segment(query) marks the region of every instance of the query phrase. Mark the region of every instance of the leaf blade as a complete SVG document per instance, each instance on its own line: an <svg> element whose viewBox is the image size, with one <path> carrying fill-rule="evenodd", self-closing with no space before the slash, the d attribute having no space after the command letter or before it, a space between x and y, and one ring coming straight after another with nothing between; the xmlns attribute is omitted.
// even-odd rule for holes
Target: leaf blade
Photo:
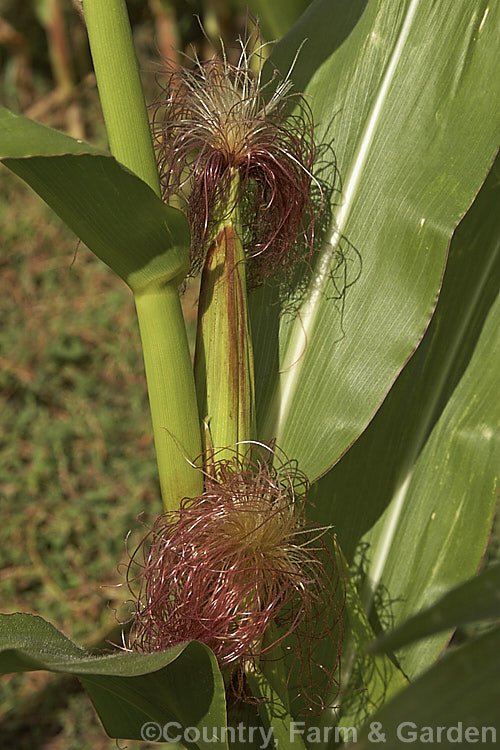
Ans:
<svg viewBox="0 0 500 750"><path fill-rule="evenodd" d="M296 458L311 479L324 473L363 431L418 344L430 320L439 291L450 235L476 194L496 148L495 130L481 122L479 90L489 86L499 64L492 52L496 35L493 18L489 15L476 42L472 41L481 24L481 12L470 13L444 0L439 5L413 0L395 7L392 3L357 4L358 21L348 38L323 61L319 67L314 41L319 16L327 26L327 18L337 13L340 26L352 24L352 9L344 12L340 4L315 3L277 49L273 59L285 71L300 40L310 37L311 55L301 54L292 73L298 88L303 88L312 103L319 149L327 152L334 137L339 172L344 182L340 199L332 187L335 165L324 166L322 180L330 182L332 223L304 301L297 295L287 303L299 310L299 315L282 317L276 343L277 313L270 316L260 293L254 298L253 325L258 341L256 363L260 434L266 441L274 437L289 456ZM340 236L344 238L344 269L348 273L343 311L335 309L336 288L328 272ZM487 118L498 123L500 112L490 106ZM457 32L466 34L463 46L456 47ZM422 50L415 60L414 49Z"/></svg>
<svg viewBox="0 0 500 750"><path fill-rule="evenodd" d="M497 677L500 666L500 627L465 646L450 653L430 670L397 696L370 720L370 726L364 729L355 747L359 750L372 747L373 743L369 738L370 730L375 726L384 732L386 739L384 746L388 748L400 748L403 742L411 742L413 747L428 747L430 742L439 742L441 747L452 748L465 737L467 741L495 744L498 725L498 707L500 700L500 683ZM478 728L478 732L467 737L465 733L469 727ZM438 740L438 727L445 728ZM450 735L448 731L452 726L456 728Z"/></svg>
<svg viewBox="0 0 500 750"><path fill-rule="evenodd" d="M146 184L112 157L93 147L19 116L14 115L0 106L0 158L8 168L24 180L41 196L80 239L127 283L135 293L151 285L164 283L186 274L188 261L189 231L186 219L181 212L165 205Z"/></svg>
<svg viewBox="0 0 500 750"><path fill-rule="evenodd" d="M500 565L497 565L483 572L478 576L453 589L446 594L431 607L417 614L392 631L380 637L370 646L370 650L374 653L393 651L418 639L452 628L485 619L500 618Z"/></svg>
<svg viewBox="0 0 500 750"><path fill-rule="evenodd" d="M316 522L334 525L346 557L365 582L362 594L365 607L379 623L379 630L392 628L434 602L440 595L475 574L486 543L496 505L498 447L494 429L500 417L495 396L498 349L497 332L500 259L500 218L495 210L500 193L498 160L475 202L453 238L447 270L435 316L418 351L403 372L369 427L347 454L312 490ZM450 631L413 645L402 654L402 666L413 677L433 662L449 639Z"/></svg>
<svg viewBox="0 0 500 750"><path fill-rule="evenodd" d="M190 727L201 728L205 725L224 728L226 720L224 686L214 655L207 647L194 641L179 645L167 651L144 654L123 652L98 656L89 655L40 617L16 613L12 615L0 615L0 672L46 670L77 675L88 692L106 730L112 737L134 739L147 739L141 732L146 722L154 722L160 730L170 721L178 723L182 731ZM203 748L216 747L221 750L227 746L223 741L205 742L201 731L201 738L187 745Z"/></svg>

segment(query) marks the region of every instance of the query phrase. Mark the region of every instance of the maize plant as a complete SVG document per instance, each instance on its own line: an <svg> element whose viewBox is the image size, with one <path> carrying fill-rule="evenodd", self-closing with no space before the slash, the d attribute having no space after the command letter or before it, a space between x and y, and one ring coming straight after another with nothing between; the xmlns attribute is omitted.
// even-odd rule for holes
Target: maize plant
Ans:
<svg viewBox="0 0 500 750"><path fill-rule="evenodd" d="M325 747L471 742L495 743L498 722L500 630L497 625L440 658L456 626L500 616L498 566L477 575L495 512L498 405L494 388L498 363L498 165L500 8L483 0L474 4L445 0L314 1L295 19L296 4L261 8L264 28L284 35L269 51L256 30L238 40L236 61L228 54L165 71L163 90L149 122L124 0L82 0L110 149L108 153L2 109L0 113L0 156L129 287L134 296L141 337L161 490L157 520L130 558L127 578L135 606L121 651L92 656L36 615L6 614L0 618L0 668L3 673L43 669L78 675L110 737L179 743L207 750L231 745ZM186 277L201 276L195 358L192 364L179 296Z"/></svg>

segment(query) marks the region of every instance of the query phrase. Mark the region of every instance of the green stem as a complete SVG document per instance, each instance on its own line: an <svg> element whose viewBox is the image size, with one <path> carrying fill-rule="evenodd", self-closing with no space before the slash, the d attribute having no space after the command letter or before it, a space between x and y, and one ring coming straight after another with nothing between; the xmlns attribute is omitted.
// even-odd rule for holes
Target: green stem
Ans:
<svg viewBox="0 0 500 750"><path fill-rule="evenodd" d="M178 293L179 277L163 282L161 269L158 278L151 281L145 289L135 290L135 300L142 342L163 504L166 510L176 509L182 497L199 495L203 489L202 473L189 465L202 451L194 380L185 327ZM84 0L84 9L90 45L110 147L115 158L140 177L160 196L160 187L146 107L125 1L121 0Z"/></svg>
<svg viewBox="0 0 500 750"><path fill-rule="evenodd" d="M201 472L190 465L201 452L201 440L192 369L187 339L177 290L171 283L161 289L137 294L135 298L142 342L161 488L165 510L176 510L183 497L198 496L203 490L203 478Z"/></svg>
<svg viewBox="0 0 500 750"><path fill-rule="evenodd" d="M219 210L224 217L213 232L215 236L208 249L202 275L198 313L198 323L195 362L195 375L200 416L207 418L213 449L218 452L217 458L229 457L235 453L225 454L222 449L254 438L254 424L255 420L253 354L248 316L244 249L241 240L241 231L236 203L238 184L235 177L225 205ZM248 448L239 445L236 452L243 454L248 452ZM234 207L228 214L227 205Z"/></svg>
<svg viewBox="0 0 500 750"><path fill-rule="evenodd" d="M160 191L159 179L150 131L149 121L136 57L125 0L83 0L84 11L95 72L111 151L118 160L141 178L159 195Z"/></svg>

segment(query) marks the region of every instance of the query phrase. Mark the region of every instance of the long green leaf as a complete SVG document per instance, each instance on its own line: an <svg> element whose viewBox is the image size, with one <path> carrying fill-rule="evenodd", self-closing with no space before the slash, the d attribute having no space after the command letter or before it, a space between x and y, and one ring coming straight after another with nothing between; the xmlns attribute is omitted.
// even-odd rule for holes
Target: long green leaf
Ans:
<svg viewBox="0 0 500 750"><path fill-rule="evenodd" d="M208 648L197 642L182 644L167 651L148 654L128 653L116 653L97 656L88 654L73 643L42 618L24 614L0 615L0 673L46 670L74 674L80 679L92 700L104 726L109 735L116 738L161 740L164 726L169 722L174 722L169 736L173 737L173 731L182 733L184 744L197 748L226 748L226 743L216 738L212 741L212 728L226 727L225 696L223 681L214 656ZM197 728L200 738L193 732L183 733L190 728ZM197 738L195 742L189 742L190 737Z"/></svg>
<svg viewBox="0 0 500 750"><path fill-rule="evenodd" d="M369 3L318 0L309 9L271 55L282 73L287 71L301 42L307 39L292 73L296 88L305 92L314 114L319 155L316 176L322 183L326 204L322 242L306 290L300 278L296 294L279 304L270 304L273 288L255 293L253 303L259 433L263 440L274 438L312 479L325 472L364 430L426 330L439 291L450 235L480 187L496 150L500 117L499 98L500 66L497 51L500 38L500 7L483 0L473 4L451 0L407 0L397 3L387 0Z"/></svg>
<svg viewBox="0 0 500 750"><path fill-rule="evenodd" d="M372 749L377 739L386 750L399 749L406 746L428 748L432 743L440 748L455 748L459 745L479 744L478 746L492 748L499 742L500 725L498 707L500 703L500 681L498 677L500 666L500 627L493 631L449 654L431 670L397 696L379 712L373 715L354 747L358 750Z"/></svg>
<svg viewBox="0 0 500 750"><path fill-rule="evenodd" d="M370 548L370 569L367 580L367 601L372 597L377 588L387 589L394 602L391 607L394 624L398 624L415 612L431 604L438 596L474 573L485 547L495 507L498 484L499 444L497 426L500 420L500 406L496 397L498 384L496 374L500 369L500 296L497 297L484 323L482 332L469 365L413 464L403 466L391 503L364 541ZM417 674L437 657L447 638L445 634L411 646L402 658L405 670L412 675Z"/></svg>
<svg viewBox="0 0 500 750"><path fill-rule="evenodd" d="M485 619L495 618L500 619L500 565L496 565L470 580L450 591L431 607L414 616L393 631L381 637L372 645L370 650L375 653L393 651L413 641L451 628Z"/></svg>
<svg viewBox="0 0 500 750"><path fill-rule="evenodd" d="M145 183L110 156L99 151L92 146L45 127L0 107L0 158L5 165L28 183L92 251L108 265L136 292L155 285L159 286L186 273L188 264L189 230L186 219L180 211L164 205L159 197Z"/></svg>
<svg viewBox="0 0 500 750"><path fill-rule="evenodd" d="M333 470L312 489L317 521L334 524L341 544L349 561L355 560L359 575L365 582L363 594L364 606L373 613L378 630L395 626L432 604L445 592L475 574L489 532L496 501L498 457L498 434L494 433L500 417L496 389L496 374L500 368L498 287L500 275L500 217L496 209L500 196L499 164L497 163L454 237L440 299L433 320L419 348L367 430ZM400 655L405 672L414 676L433 662L445 644L450 632L421 641Z"/></svg>

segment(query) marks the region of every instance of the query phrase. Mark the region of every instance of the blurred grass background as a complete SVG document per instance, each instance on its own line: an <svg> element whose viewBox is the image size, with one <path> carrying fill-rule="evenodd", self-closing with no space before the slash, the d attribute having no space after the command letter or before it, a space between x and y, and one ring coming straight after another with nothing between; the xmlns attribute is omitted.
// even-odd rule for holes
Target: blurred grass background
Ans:
<svg viewBox="0 0 500 750"><path fill-rule="evenodd" d="M4 168L0 166L0 420L0 612L26 611L41 615L83 647L109 647L109 641L120 642L118 620L127 619L127 590L122 585L127 557L125 540L129 531L128 548L132 550L161 509L143 365L132 295L118 278L88 251L31 190ZM106 147L106 140L83 22L75 0L0 0L0 103L41 122ZM77 680L39 673L0 677L0 748L63 750L116 748L116 742L106 736L93 709ZM206 1L129 0L128 5L148 102L158 96L164 57L178 62L177 48L192 56L192 45L202 57L208 49L196 15L211 36L233 41L244 13L223 0ZM189 327L194 331L196 312L196 287L184 294L184 308ZM125 741L120 747L147 748L153 744Z"/></svg>
<svg viewBox="0 0 500 750"><path fill-rule="evenodd" d="M125 286L71 234L34 193L4 168L0 166L0 517L0 611L39 613L83 647L107 647L121 638L117 621L127 619L127 590L122 585L127 557L125 539L132 550L161 508L139 335L132 298ZM41 122L106 147L106 140L84 27L76 0L0 0L0 103ZM112 749L118 745L106 736L93 709L77 680L39 673L0 677L0 748L61 750ZM178 64L178 50L204 57L210 52L196 15L216 46L220 35L229 47L245 23L244 7L235 0L127 0L148 102L158 97L164 58ZM196 314L196 286L184 294L184 313L193 334ZM487 561L500 560L499 522L488 549ZM158 746L128 741L119 744L132 750ZM458 632L453 642L461 642L469 631Z"/></svg>

